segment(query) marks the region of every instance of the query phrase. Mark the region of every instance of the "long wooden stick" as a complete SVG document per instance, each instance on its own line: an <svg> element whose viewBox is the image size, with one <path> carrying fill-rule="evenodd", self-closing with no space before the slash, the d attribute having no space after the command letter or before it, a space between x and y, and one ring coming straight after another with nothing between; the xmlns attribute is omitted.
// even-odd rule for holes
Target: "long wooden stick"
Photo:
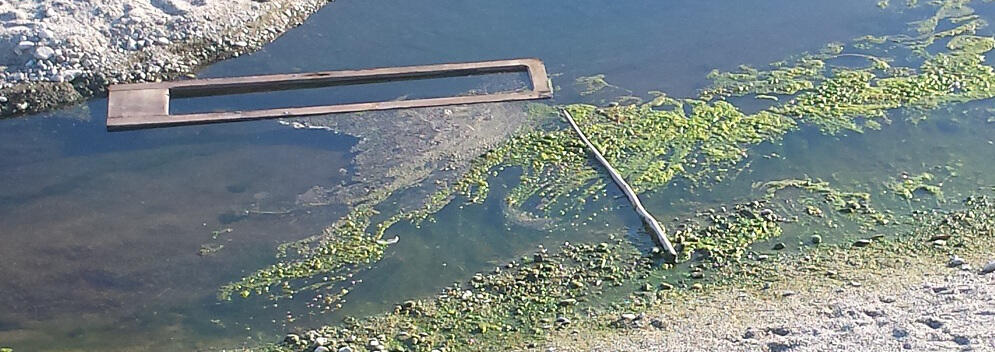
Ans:
<svg viewBox="0 0 995 352"><path fill-rule="evenodd" d="M657 221L644 207L634 191L616 170L610 164L596 147L591 143L566 109L561 109L567 120L574 130L599 162L601 163L611 176L614 181L622 190L626 195L638 214L646 225L651 229L657 242L664 247L664 250L676 261L677 253L673 246L667 238L666 233L663 228Z"/></svg>

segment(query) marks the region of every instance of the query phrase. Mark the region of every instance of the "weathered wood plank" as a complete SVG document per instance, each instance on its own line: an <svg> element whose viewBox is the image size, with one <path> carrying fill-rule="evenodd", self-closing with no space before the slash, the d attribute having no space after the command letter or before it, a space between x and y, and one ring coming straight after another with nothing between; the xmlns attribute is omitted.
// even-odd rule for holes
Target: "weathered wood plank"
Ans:
<svg viewBox="0 0 995 352"><path fill-rule="evenodd" d="M537 99L552 97L552 89L544 66L540 59L526 58L520 59L353 70L204 79L151 83L122 84L109 86L107 129L112 130L227 122L272 118L366 111ZM482 95L341 104L321 106L170 115L169 110L169 97L174 96L200 96L286 89L310 85L339 85L400 80L459 76L521 71L528 72L532 89L525 91Z"/></svg>

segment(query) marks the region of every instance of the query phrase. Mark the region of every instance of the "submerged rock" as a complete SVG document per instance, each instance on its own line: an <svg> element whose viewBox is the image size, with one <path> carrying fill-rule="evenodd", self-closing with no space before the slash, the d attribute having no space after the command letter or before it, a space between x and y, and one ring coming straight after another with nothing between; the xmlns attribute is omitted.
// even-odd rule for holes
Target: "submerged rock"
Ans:
<svg viewBox="0 0 995 352"><path fill-rule="evenodd" d="M810 239L811 243L815 244L819 244L823 242L823 240L821 236L819 235L812 235Z"/></svg>

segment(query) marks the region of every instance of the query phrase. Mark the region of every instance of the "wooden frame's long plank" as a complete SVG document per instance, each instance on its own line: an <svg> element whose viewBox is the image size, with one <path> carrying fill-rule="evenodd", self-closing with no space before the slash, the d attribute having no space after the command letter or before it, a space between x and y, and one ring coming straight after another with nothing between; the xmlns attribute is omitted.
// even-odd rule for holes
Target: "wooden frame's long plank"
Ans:
<svg viewBox="0 0 995 352"><path fill-rule="evenodd" d="M552 97L552 90L544 65L538 58L520 59L383 68L291 74L202 79L154 83L121 84L109 86L107 129L112 130L240 121L258 119L351 112L522 100L541 99ZM256 110L169 115L169 100L171 96L197 96L286 89L307 85L330 85L471 75L518 71L526 71L530 77L532 89L527 91L479 95L419 99Z"/></svg>

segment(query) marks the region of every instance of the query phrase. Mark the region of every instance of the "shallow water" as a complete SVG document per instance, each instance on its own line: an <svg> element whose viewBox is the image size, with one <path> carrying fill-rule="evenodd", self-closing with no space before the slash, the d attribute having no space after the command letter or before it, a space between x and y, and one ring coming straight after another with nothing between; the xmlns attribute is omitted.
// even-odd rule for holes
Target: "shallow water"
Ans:
<svg viewBox="0 0 995 352"><path fill-rule="evenodd" d="M349 178L352 138L323 131L294 130L271 121L110 133L103 129L106 100L98 99L50 114L0 122L0 345L22 350L189 350L273 341L289 328L336 320L346 314L376 313L403 299L428 296L450 282L463 280L542 245L590 241L639 223L612 187L609 191L609 210L595 223L547 232L517 225L501 217L501 189L482 205L460 207L457 202L437 214L437 223L399 224L392 232L404 234L401 242L388 248L384 259L355 278L361 280L339 313L313 316L301 301L272 303L259 299L219 303L214 296L219 286L272 262L276 244L313 235L345 213L344 205L300 206L296 198L314 186L335 187ZM557 86L555 103L586 102L572 84L575 77L605 74L611 83L635 92L662 90L674 96L689 96L706 84L705 75L712 69L730 70L741 64L759 65L862 35L900 32L913 12L880 11L873 1L638 1L506 2L338 0L257 53L209 66L198 74L203 77L344 69L522 57L542 57ZM881 193L886 178L951 165L960 171L943 186L948 200L994 182L990 161L995 135L982 104L938 112L917 127L898 120L880 131L830 137L811 131L789 134L781 144L758 147L741 177L695 192L678 187L647 195L646 205L662 219L687 213L698 207L746 199L758 193L750 186L754 181L808 176L828 180L841 187L874 190L875 202L905 202ZM190 109L252 108L317 97L293 94L254 96L250 99L204 98ZM391 99L404 90L350 91L344 99ZM515 170L507 170L499 179L515 180ZM445 91L449 86L430 85L420 89ZM935 206L921 201L908 207Z"/></svg>

